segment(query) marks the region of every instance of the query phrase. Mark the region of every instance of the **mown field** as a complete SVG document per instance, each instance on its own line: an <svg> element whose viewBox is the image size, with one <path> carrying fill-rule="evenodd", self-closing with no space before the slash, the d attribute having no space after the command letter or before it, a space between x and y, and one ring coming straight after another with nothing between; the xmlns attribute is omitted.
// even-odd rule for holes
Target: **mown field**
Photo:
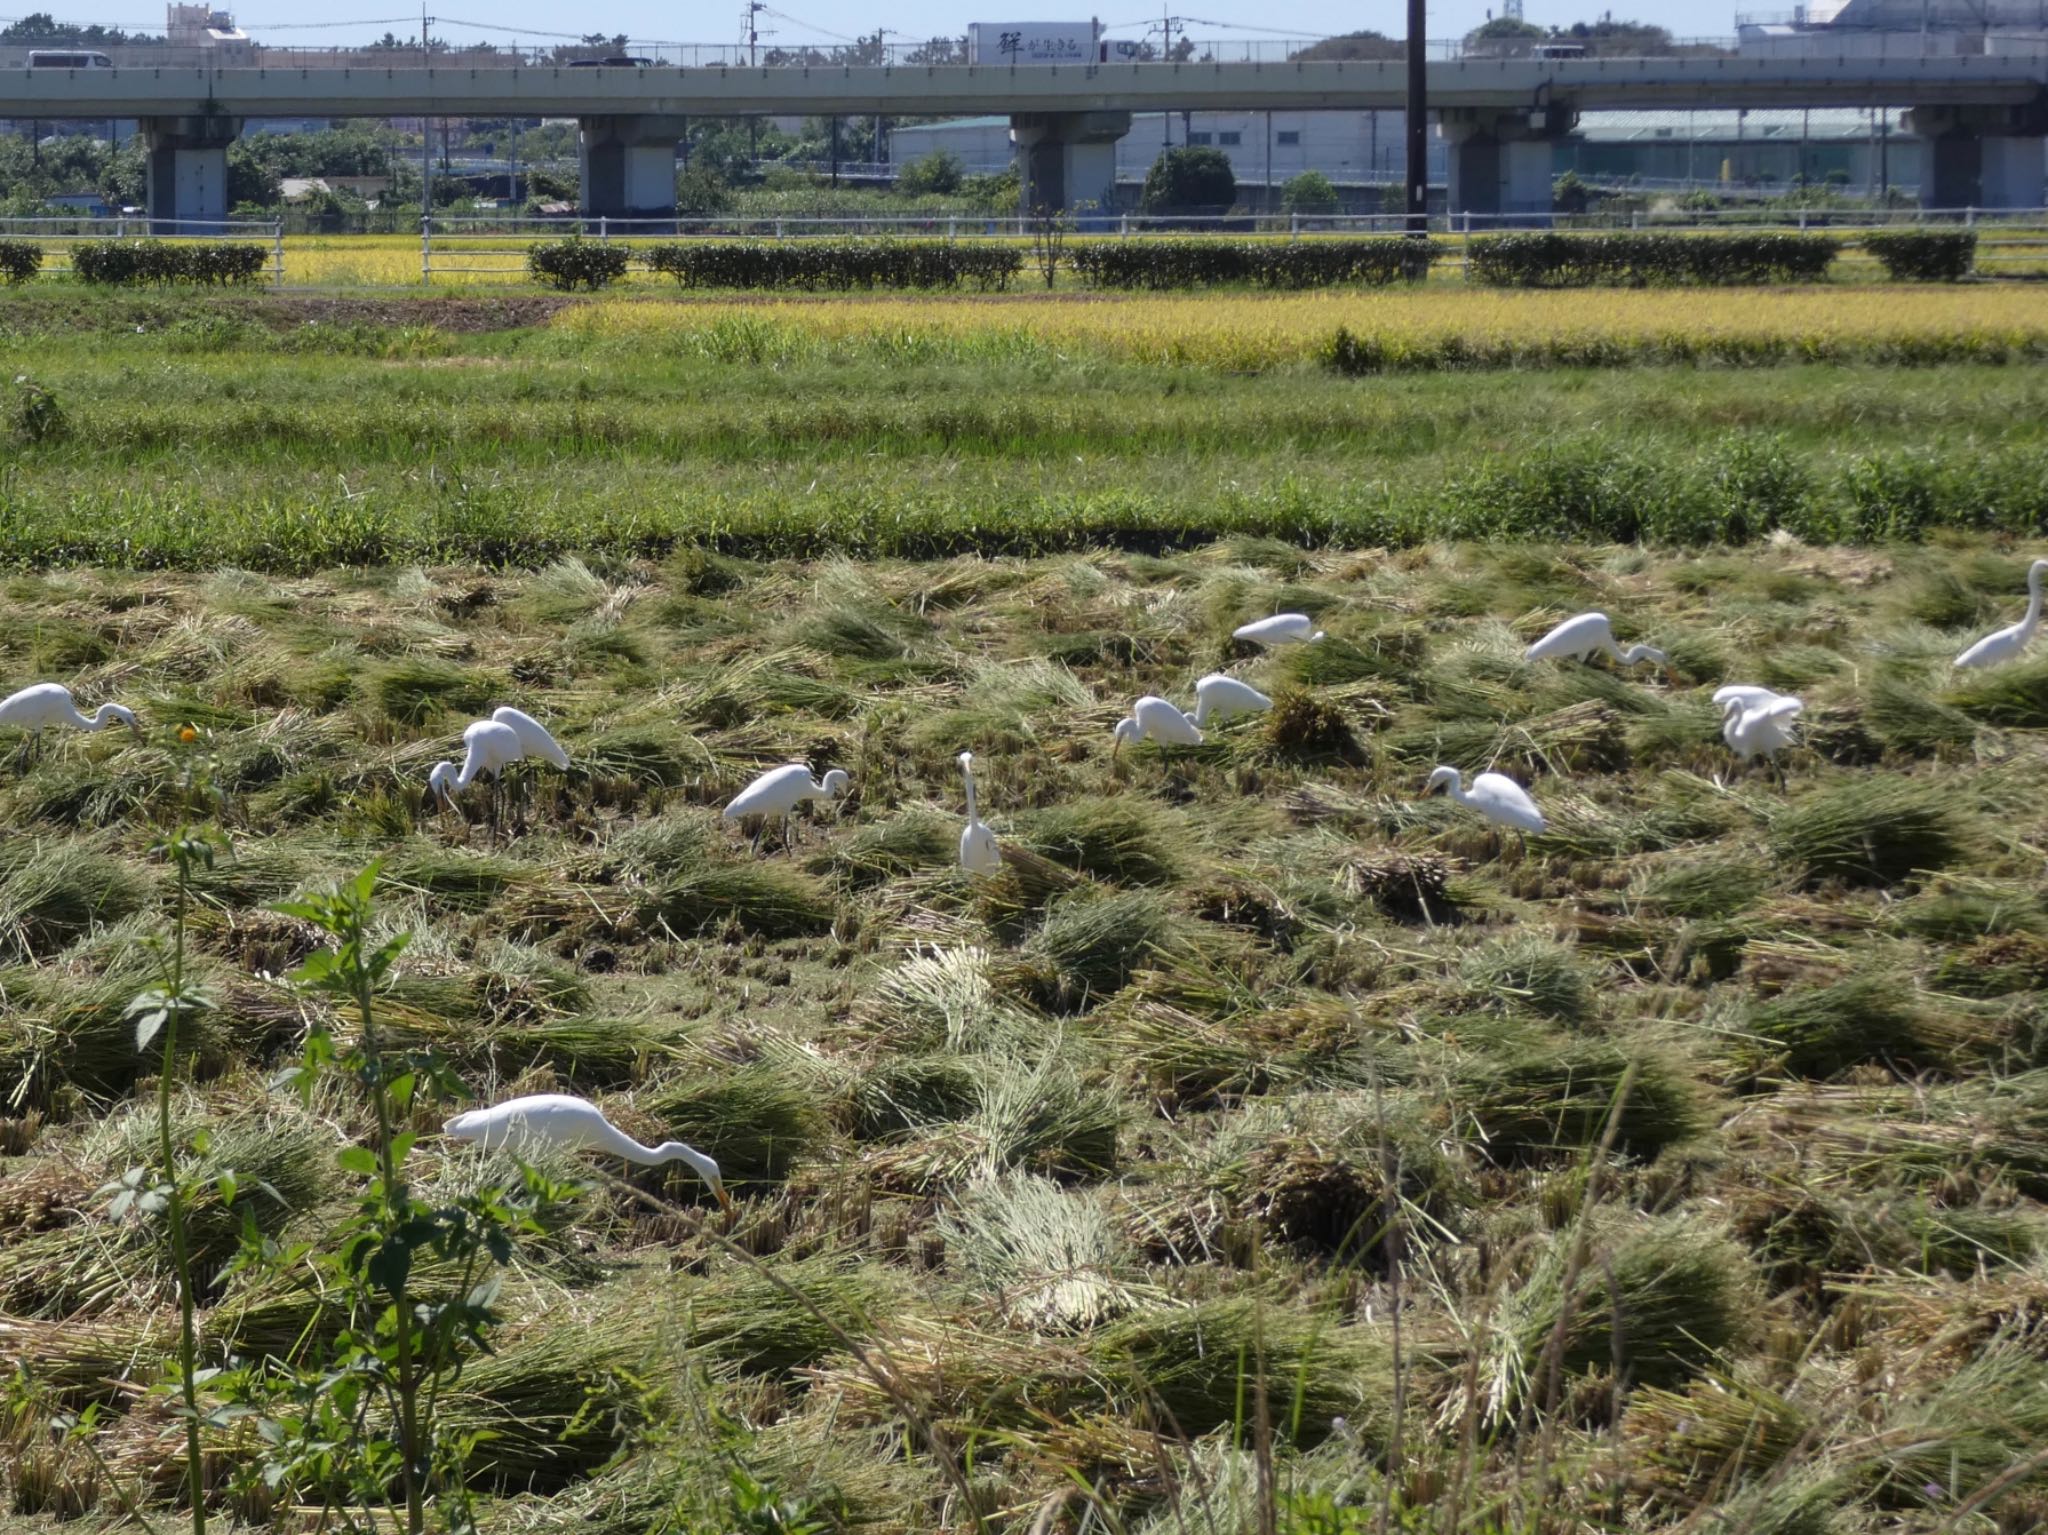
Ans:
<svg viewBox="0 0 2048 1535"><path fill-rule="evenodd" d="M13 443L0 492L0 676L132 705L142 731L65 735L0 779L0 1508L35 1529L71 1517L179 1528L184 1430L161 1386L178 1327L165 1227L108 1187L153 1157L157 1077L126 1013L176 905L162 840L206 781L225 846L193 883L191 966L213 1001L170 1087L180 1158L240 1189L195 1208L202 1353L235 1380L318 1355L339 1324L305 1269L229 1273L240 1217L285 1255L348 1218L370 1120L351 1083L300 1100L274 1080L343 1009L277 983L320 939L274 904L383 860L375 932L413 935L378 1006L394 1046L437 1053L484 1102L531 1090L587 1093L641 1140L686 1139L722 1163L733 1211L681 1170L545 1158L575 1188L503 1275L497 1341L440 1398L490 1530L1437 1531L1624 1529L2031 1531L2048 1512L2048 808L2048 656L1961 678L1946 663L1972 637L2017 617L2048 501L2040 370L2030 360L1458 368L1345 378L1301 352L1253 371L1119 345L1166 309L1106 303L1082 340L993 319L906 342L877 305L326 308L152 299L78 307L40 295L6 313ZM478 790L436 813L422 787L469 720L505 702L548 720L573 757L499 825ZM372 1522L262 1473L269 1440L243 1417L205 1430L215 1519L311 1530ZM1179 700L1217 668L1264 686L1277 706L1185 750L1111 750L1111 726L1140 692ZM851 773L853 793L756 849L716 812L759 769L792 759ZM1733 680L1801 693L1804 742L1772 772L1730 761L1708 695ZM1419 792L1437 763L1513 773L1551 817L1524 845ZM1525 662L1527 642L1587 607L1670 653L1665 668ZM431 1199L518 1179L509 1156L450 1145L421 1101L414 1164ZM1008 865L979 883L954 867L966 749ZM1230 629L1281 608L1311 612L1330 639L1279 655L1244 653ZM1933 337L2027 322L1976 310ZM1538 328L1549 300L1477 324Z"/></svg>

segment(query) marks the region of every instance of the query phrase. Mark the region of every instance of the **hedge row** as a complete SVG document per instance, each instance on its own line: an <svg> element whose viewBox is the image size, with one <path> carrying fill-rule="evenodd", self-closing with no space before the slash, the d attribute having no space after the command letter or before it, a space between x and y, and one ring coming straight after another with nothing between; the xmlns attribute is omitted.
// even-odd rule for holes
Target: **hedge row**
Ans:
<svg viewBox="0 0 2048 1535"><path fill-rule="evenodd" d="M1697 234L1622 232L1595 234L1528 232L1474 238L1469 247L1469 273L1477 282L1514 287L1644 286L1654 284L1738 285L1819 280L1840 252L1836 241L1825 235L1789 233Z"/></svg>
<svg viewBox="0 0 2048 1535"><path fill-rule="evenodd" d="M1971 273L1978 238L1974 230L1914 230L1879 231L1864 237L1863 246L1881 263L1889 277L1897 281L1957 281Z"/></svg>
<svg viewBox="0 0 2048 1535"><path fill-rule="evenodd" d="M43 252L40 245L32 241L12 240L0 240L0 279L11 285L24 283L34 278L40 270L43 260Z"/></svg>
<svg viewBox="0 0 2048 1535"><path fill-rule="evenodd" d="M656 246L641 253L646 267L674 278L680 286L702 288L835 290L955 288L970 282L983 291L1002 290L1022 268L1023 253L1015 247L966 245L939 242L847 238L787 242L695 242Z"/></svg>
<svg viewBox="0 0 2048 1535"><path fill-rule="evenodd" d="M245 243L187 243L148 239L131 241L107 240L80 243L72 251L72 270L83 282L114 286L195 284L224 285L252 282L269 265L270 251L264 246Z"/></svg>
<svg viewBox="0 0 2048 1535"><path fill-rule="evenodd" d="M1438 242L1392 237L1289 242L1178 240L1090 241L1072 246L1068 256L1075 271L1099 286L1123 289L1166 290L1221 283L1248 283L1271 288L1305 289L1348 285L1378 285L1421 280L1446 248Z"/></svg>
<svg viewBox="0 0 2048 1535"><path fill-rule="evenodd" d="M629 258L628 248L571 236L566 239L532 245L528 251L529 268L536 280L565 291L582 287L595 291L625 276Z"/></svg>

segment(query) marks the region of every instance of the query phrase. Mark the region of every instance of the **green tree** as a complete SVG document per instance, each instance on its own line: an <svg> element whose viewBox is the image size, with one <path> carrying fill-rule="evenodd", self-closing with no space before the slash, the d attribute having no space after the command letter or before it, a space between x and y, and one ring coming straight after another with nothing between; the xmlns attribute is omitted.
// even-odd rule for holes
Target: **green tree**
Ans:
<svg viewBox="0 0 2048 1535"><path fill-rule="evenodd" d="M1289 179L1282 188L1282 207L1288 213L1334 214L1338 207L1338 197L1335 188L1322 173L1309 169Z"/></svg>
<svg viewBox="0 0 2048 1535"><path fill-rule="evenodd" d="M896 184L899 191L913 195L953 193L961 189L964 178L962 163L947 151L940 150L907 163L899 171Z"/></svg>
<svg viewBox="0 0 2048 1535"><path fill-rule="evenodd" d="M1541 40L1550 35L1541 27L1516 18L1501 16L1490 20L1466 34L1464 40L1467 45L1478 43L1506 43Z"/></svg>
<svg viewBox="0 0 2048 1535"><path fill-rule="evenodd" d="M1376 31L1364 30L1333 37L1314 43L1292 55L1296 61L1379 61L1398 60L1405 57L1405 42Z"/></svg>
<svg viewBox="0 0 2048 1535"><path fill-rule="evenodd" d="M1228 208L1236 199L1235 177L1229 158L1217 149L1202 147L1169 148L1160 155L1147 174L1141 198L1141 208L1147 213L1165 213L1188 210Z"/></svg>
<svg viewBox="0 0 2048 1535"><path fill-rule="evenodd" d="M732 189L715 168L699 162L680 172L676 179L676 206L679 214L699 216L724 212L732 206Z"/></svg>
<svg viewBox="0 0 2048 1535"><path fill-rule="evenodd" d="M1592 190L1573 170L1568 170L1554 180L1553 187L1553 206L1557 212L1574 215L1586 213L1592 198Z"/></svg>

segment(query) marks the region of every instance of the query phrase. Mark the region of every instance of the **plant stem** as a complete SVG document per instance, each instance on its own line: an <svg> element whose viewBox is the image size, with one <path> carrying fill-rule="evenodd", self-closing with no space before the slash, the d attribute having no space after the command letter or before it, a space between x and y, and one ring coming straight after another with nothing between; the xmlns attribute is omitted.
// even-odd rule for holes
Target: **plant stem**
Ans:
<svg viewBox="0 0 2048 1535"><path fill-rule="evenodd" d="M205 1535L206 1519L198 1405L196 1308L181 1184L176 1163L171 1120L171 1083L175 1065L178 1028L184 1008L183 973L189 882L189 853L185 852L186 830L180 827L176 854L178 870L170 996L163 1029L164 1041L158 1088L158 1142L168 1191L166 1211L179 1294L181 1386L185 1411L188 1491L194 1535Z"/></svg>

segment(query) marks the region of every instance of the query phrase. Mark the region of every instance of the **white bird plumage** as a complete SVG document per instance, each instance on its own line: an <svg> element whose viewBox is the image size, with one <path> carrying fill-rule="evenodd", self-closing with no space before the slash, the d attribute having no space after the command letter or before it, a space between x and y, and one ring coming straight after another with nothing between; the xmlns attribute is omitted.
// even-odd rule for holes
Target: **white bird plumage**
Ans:
<svg viewBox="0 0 2048 1535"><path fill-rule="evenodd" d="M1519 784L1502 774L1487 772L1476 774L1470 791L1464 790L1460 770L1450 766L1438 766L1431 775L1424 793L1432 792L1442 786L1453 801L1475 811L1494 824L1526 833L1541 833L1545 828L1545 819L1533 800Z"/></svg>
<svg viewBox="0 0 2048 1535"><path fill-rule="evenodd" d="M510 726L491 719L472 722L463 732L465 758L459 773L451 761L441 761L431 769L428 780L430 791L444 804L455 794L466 790L481 776L488 774L495 780L501 780L506 769L523 757L524 749L518 733Z"/></svg>
<svg viewBox="0 0 2048 1535"><path fill-rule="evenodd" d="M2029 644L2040 626L2043 612L2043 576L2048 573L2048 559L2038 559L2031 564L2027 580L2030 601L2020 622L1994 632L1977 641L1954 660L1955 668L1971 668L1995 665L2014 658Z"/></svg>
<svg viewBox="0 0 2048 1535"><path fill-rule="evenodd" d="M1320 642L1326 637L1324 631L1313 629L1312 620L1306 615L1298 613L1279 613L1266 618L1241 625L1232 632L1234 638L1267 646Z"/></svg>
<svg viewBox="0 0 2048 1535"><path fill-rule="evenodd" d="M1787 695L1781 695L1772 689L1757 685L1730 684L1717 689L1712 696L1712 701L1716 708L1725 713L1730 700L1739 701L1746 708L1752 708L1767 704Z"/></svg>
<svg viewBox="0 0 2048 1535"><path fill-rule="evenodd" d="M962 868L972 875L989 875L999 871L1003 862L1000 849L992 830L979 819L971 752L962 752L957 759L964 775L967 819L959 841L959 857Z"/></svg>
<svg viewBox="0 0 2048 1535"><path fill-rule="evenodd" d="M1132 706L1130 715L1119 721L1112 733L1115 749L1128 742L1135 743L1150 740L1165 745L1199 745L1204 739L1202 731L1190 717L1166 699L1151 695L1139 697Z"/></svg>
<svg viewBox="0 0 2048 1535"><path fill-rule="evenodd" d="M1238 716L1263 712L1271 708L1271 698L1248 684L1225 673L1212 673L1200 679L1196 686L1197 705L1193 718L1194 726L1205 727L1213 720L1219 723Z"/></svg>
<svg viewBox="0 0 2048 1535"><path fill-rule="evenodd" d="M1646 659L1664 664L1668 659L1664 652L1648 644L1634 644L1625 651L1616 643L1608 616L1600 612L1586 612L1565 620L1527 648L1524 659L1566 658L1584 660L1598 652L1606 652L1622 665L1634 665Z"/></svg>
<svg viewBox="0 0 2048 1535"><path fill-rule="evenodd" d="M605 1151L640 1165L656 1166L677 1160L686 1163L706 1184L722 1205L731 1205L716 1160L679 1141L667 1141L658 1146L645 1146L612 1125L594 1103L567 1094L538 1094L511 1099L490 1107L467 1111L445 1121L444 1132L453 1139L480 1144L487 1149L528 1144L567 1150Z"/></svg>
<svg viewBox="0 0 2048 1535"><path fill-rule="evenodd" d="M559 769L567 769L570 764L569 755L541 722L525 712L510 706L502 706L492 711L491 720L512 729L519 739L524 757L543 759Z"/></svg>
<svg viewBox="0 0 2048 1535"><path fill-rule="evenodd" d="M1740 697L1730 697L1723 705L1723 739L1740 761L1759 756L1769 759L1793 744L1792 721L1803 709L1802 699L1789 696L1774 696L1766 700L1746 701Z"/></svg>
<svg viewBox="0 0 2048 1535"><path fill-rule="evenodd" d="M849 774L839 769L828 771L821 780L815 780L805 764L789 764L761 774L725 807L723 815L726 820L740 820L750 817L789 816L805 801L835 798L850 786Z"/></svg>
<svg viewBox="0 0 2048 1535"><path fill-rule="evenodd" d="M25 752L39 744L42 731L53 726L96 731L116 722L124 724L139 735L140 728L133 713L123 706L109 702L102 703L90 717L78 708L68 688L60 683L41 683L24 688L0 701L0 726L18 727L30 733L23 744Z"/></svg>

